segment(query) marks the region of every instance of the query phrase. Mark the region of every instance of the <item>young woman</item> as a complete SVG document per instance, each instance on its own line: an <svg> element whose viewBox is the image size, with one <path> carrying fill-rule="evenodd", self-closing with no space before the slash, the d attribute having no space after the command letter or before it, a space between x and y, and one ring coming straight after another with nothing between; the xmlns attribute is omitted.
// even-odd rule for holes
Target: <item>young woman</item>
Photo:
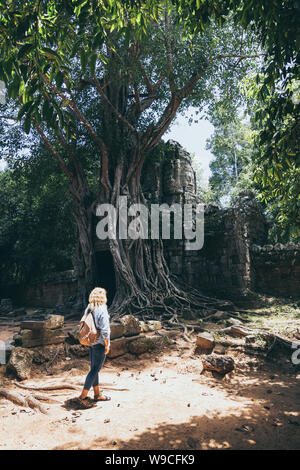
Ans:
<svg viewBox="0 0 300 470"><path fill-rule="evenodd" d="M80 404L83 408L89 408L93 406L95 402L102 401L107 401L111 398L100 393L98 377L99 372L104 363L106 355L108 354L110 347L110 333L109 316L107 308L107 298L105 289L97 287L98 288L93 289L89 297L89 303L85 311L86 314L89 310L94 317L95 324L100 333L95 345L89 346L90 366L90 371L86 377L84 386L81 394L78 400ZM94 390L94 400L90 400L88 397L88 392L92 386Z"/></svg>

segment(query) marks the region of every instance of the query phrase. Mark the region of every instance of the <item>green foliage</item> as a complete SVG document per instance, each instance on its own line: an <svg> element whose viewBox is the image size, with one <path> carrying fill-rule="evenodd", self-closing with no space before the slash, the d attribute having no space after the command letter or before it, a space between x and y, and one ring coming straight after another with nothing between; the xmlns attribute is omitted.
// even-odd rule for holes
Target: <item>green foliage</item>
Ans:
<svg viewBox="0 0 300 470"><path fill-rule="evenodd" d="M216 196L212 189L210 184L206 181L205 181L203 173L204 173L203 166L202 166L200 158L195 156L195 154L191 154L192 162L192 167L195 172L196 184L196 192L198 197L200 201L206 205L213 204L217 202Z"/></svg>
<svg viewBox="0 0 300 470"><path fill-rule="evenodd" d="M299 60L299 50L300 42L299 29L300 5L298 0L221 0L217 2L213 0L172 0L172 2L177 8L181 16L181 20L190 31L203 31L206 25L213 17L222 25L229 17L233 18L236 24L241 25L245 28L250 27L255 33L262 46L267 51L268 71L268 78L269 83L276 80L282 71L286 69L288 63Z"/></svg>
<svg viewBox="0 0 300 470"><path fill-rule="evenodd" d="M256 98L256 112L253 117L253 124L256 128L256 151L254 157L255 170L254 178L260 193L260 198L267 206L272 218L281 226L283 236L297 240L300 236L300 128L299 110L300 102L297 96L297 81L292 80L289 86L275 90L270 90L265 99L261 100L261 83L251 88L257 91L251 94L251 104Z"/></svg>
<svg viewBox="0 0 300 470"><path fill-rule="evenodd" d="M135 84L143 94L145 90L145 82L136 60L141 61L152 83L158 80L162 72L168 70L168 60L165 49L166 36L173 53L174 81L178 91L195 74L205 70L211 57L222 55L219 60L213 61L204 77L200 79L191 98L188 93L180 110L191 104L203 105L214 98L217 93L232 86L236 77L245 73L245 64L241 62L234 64L230 56L242 47L243 53L250 54L252 47L238 27L232 28L230 24L222 29L211 22L204 34L187 35L184 25L178 24L179 14L170 6L170 28L166 33L163 23L163 7L168 3L156 1L127 2L111 1L105 2L67 1L62 3L54 1L48 2L32 1L18 2L18 6L3 1L0 10L0 39L1 43L0 62L0 77L6 84L9 97L21 103L18 118L23 118L25 132L29 133L32 126L43 123L56 132L65 132L68 138L75 134L78 127L70 97L84 84L91 84L95 72L100 80L114 71L127 86L129 81L131 93ZM170 96L167 74L152 109L153 116L159 116L159 112ZM140 116L139 125L141 129L149 121L150 113ZM133 53L135 46L138 53Z"/></svg>
<svg viewBox="0 0 300 470"><path fill-rule="evenodd" d="M238 113L234 114L232 110L227 109L222 104L216 108L215 113L212 119L215 129L214 133L207 143L207 149L211 150L214 158L210 165L212 175L209 180L211 188L218 202L228 203L241 191L247 189L253 189L253 170L251 161L253 154L253 134L249 124Z"/></svg>
<svg viewBox="0 0 300 470"><path fill-rule="evenodd" d="M262 199L275 224L280 224L283 238L291 237L297 239L300 233L299 198L300 183L299 166L299 100L295 99L295 88L299 87L300 39L300 2L296 0L224 0L217 2L210 0L173 0L181 15L181 20L191 32L204 30L207 23L214 17L221 23L230 18L238 25L252 29L265 52L261 67L261 73L254 76L250 105L253 118L252 125L255 129L256 156L253 161L255 172L255 180Z"/></svg>
<svg viewBox="0 0 300 470"><path fill-rule="evenodd" d="M0 5L0 39L1 43L0 60L0 75L7 86L9 98L19 98L22 104L19 116L25 115L25 128L29 133L30 123L34 120L40 123L45 117L48 126L57 130L59 123L66 128L74 124L72 113L66 110L62 111L55 104L43 79L45 75L60 89L63 84L68 91L74 88L74 82L71 71L74 65L72 58L79 58L83 76L88 69L92 76L95 71L97 62L106 62L104 42L110 42L114 31L114 36L122 35L128 46L131 36L140 39L147 33L150 21L155 21L161 10L161 2L153 1L110 0L103 2L74 0L42 2L38 0L12 2L3 0Z"/></svg>
<svg viewBox="0 0 300 470"><path fill-rule="evenodd" d="M40 152L37 158L17 164L14 169L7 169L0 173L0 211L1 215L0 228L0 284L27 282L42 275L55 271L60 271L72 268L72 254L75 241L75 229L71 213L72 206L66 196L66 181L56 167L55 163L39 148Z"/></svg>

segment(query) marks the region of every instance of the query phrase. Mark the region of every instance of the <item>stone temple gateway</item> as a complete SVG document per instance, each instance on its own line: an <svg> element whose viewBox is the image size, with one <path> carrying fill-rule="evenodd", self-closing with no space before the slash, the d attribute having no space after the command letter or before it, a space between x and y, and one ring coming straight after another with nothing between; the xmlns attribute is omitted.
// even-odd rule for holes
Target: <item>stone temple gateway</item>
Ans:
<svg viewBox="0 0 300 470"><path fill-rule="evenodd" d="M184 240L165 240L165 255L172 273L180 278L183 282L188 283L206 294L236 301L249 301L255 292L275 296L300 298L300 245L292 243L271 245L266 244L268 227L261 207L250 191L243 191L238 195L231 208L221 209L216 206L207 206L205 210L204 234L204 245L201 250L189 251L184 249ZM169 204L199 203L196 193L196 178L191 162L191 156L177 142L168 141L164 161L151 161L145 168L142 184L144 193L150 203ZM2 297L13 297L16 303L29 306L52 307L64 303L76 293L76 270L63 273L54 274L37 283L12 289L12 296L9 291L0 293ZM100 275L99 283L109 290L109 304L113 297L115 286L112 258L106 241L98 240L95 235L95 245Z"/></svg>

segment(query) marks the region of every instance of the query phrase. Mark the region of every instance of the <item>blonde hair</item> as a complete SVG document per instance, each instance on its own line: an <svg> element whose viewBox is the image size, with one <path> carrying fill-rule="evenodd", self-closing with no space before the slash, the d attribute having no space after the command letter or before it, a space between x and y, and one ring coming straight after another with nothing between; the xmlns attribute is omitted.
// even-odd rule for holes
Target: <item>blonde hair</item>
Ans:
<svg viewBox="0 0 300 470"><path fill-rule="evenodd" d="M95 287L91 292L89 296L89 303L88 308L92 309L92 310L99 306L107 303L107 291L103 288L99 287Z"/></svg>

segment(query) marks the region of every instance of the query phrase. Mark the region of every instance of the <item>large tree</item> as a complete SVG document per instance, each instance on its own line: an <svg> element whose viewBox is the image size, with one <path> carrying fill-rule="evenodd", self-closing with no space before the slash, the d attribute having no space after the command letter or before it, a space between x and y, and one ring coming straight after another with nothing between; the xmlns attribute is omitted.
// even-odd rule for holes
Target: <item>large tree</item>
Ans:
<svg viewBox="0 0 300 470"><path fill-rule="evenodd" d="M38 1L0 2L0 38L1 44L0 77L6 84L9 97L19 105L18 119L23 121L25 131L35 130L53 155L68 180L75 207L74 214L77 225L80 245L81 271L80 294L83 302L98 276L93 237L95 208L97 203L110 203L118 208L120 195L127 195L129 204L145 202L141 185L141 175L145 161L169 127L178 112L190 105L202 108L210 101L227 93L229 98L234 96L235 81L244 75L248 65L257 57L257 47L240 27L233 27L229 19L224 26L206 17L204 32L187 35L179 13L167 1L129 2L68 1L60 2ZM171 281L164 257L161 240L126 240L118 238L109 240L116 277L116 293L111 311L115 313L138 310L159 309L171 309L170 305L199 306L202 298L188 297ZM99 177L96 200L92 195L83 163L82 148L92 140L99 169ZM95 111L88 116L86 104Z"/></svg>

